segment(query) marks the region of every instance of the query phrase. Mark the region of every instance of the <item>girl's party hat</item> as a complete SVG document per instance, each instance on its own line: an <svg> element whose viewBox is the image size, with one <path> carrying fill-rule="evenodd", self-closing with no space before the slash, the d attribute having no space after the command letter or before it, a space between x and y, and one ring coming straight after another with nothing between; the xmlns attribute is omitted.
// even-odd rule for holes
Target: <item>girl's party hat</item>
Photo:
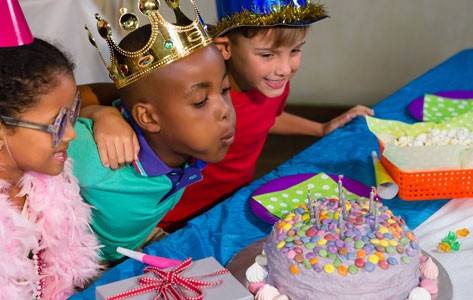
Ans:
<svg viewBox="0 0 473 300"><path fill-rule="evenodd" d="M0 0L0 47L13 47L20 46L32 43L34 39L27 23L24 15L19 4L18 0Z"/></svg>

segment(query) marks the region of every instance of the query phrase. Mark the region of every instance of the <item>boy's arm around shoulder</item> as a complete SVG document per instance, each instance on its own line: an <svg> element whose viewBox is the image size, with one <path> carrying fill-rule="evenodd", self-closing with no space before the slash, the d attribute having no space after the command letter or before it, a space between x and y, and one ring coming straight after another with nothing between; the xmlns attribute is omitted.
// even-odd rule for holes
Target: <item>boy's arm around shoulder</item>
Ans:
<svg viewBox="0 0 473 300"><path fill-rule="evenodd" d="M127 121L123 117L119 110L111 106L89 105L81 109L80 116L93 120L93 135L100 157L103 166L115 170L138 159L138 155L140 148L136 133Z"/></svg>

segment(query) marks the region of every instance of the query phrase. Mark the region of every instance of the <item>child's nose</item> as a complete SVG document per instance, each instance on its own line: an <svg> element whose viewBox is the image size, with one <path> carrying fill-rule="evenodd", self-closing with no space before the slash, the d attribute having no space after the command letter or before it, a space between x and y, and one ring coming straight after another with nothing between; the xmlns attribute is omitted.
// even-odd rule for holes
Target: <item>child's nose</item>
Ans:
<svg viewBox="0 0 473 300"><path fill-rule="evenodd" d="M292 73L291 61L290 58L281 58L276 64L276 69L275 71L276 75L286 76Z"/></svg>
<svg viewBox="0 0 473 300"><path fill-rule="evenodd" d="M220 106L221 107L220 112L221 112L220 117L221 120L228 120L233 115L234 111L233 105L231 100L229 96L227 97L221 97Z"/></svg>
<svg viewBox="0 0 473 300"><path fill-rule="evenodd" d="M74 128L74 127L71 122L67 122L67 126L63 137L63 141L68 142L72 141L73 140L76 138L76 132Z"/></svg>

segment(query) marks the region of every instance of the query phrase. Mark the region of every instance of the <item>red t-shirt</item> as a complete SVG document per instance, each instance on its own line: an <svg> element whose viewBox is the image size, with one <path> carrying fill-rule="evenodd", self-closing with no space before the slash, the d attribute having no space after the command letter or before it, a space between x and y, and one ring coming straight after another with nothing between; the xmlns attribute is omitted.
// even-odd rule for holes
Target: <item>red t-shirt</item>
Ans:
<svg viewBox="0 0 473 300"><path fill-rule="evenodd" d="M230 147L228 152L224 159L218 163L208 163L202 173L204 179L188 187L174 209L167 213L164 218L158 226L170 231L183 226L186 221L198 215L231 195L238 189L252 181L257 160L262 150L270 128L274 125L276 117L282 113L289 93L289 82L281 96L273 98L268 98L255 89L244 92L238 92L230 91L236 114L236 130L234 142Z"/></svg>

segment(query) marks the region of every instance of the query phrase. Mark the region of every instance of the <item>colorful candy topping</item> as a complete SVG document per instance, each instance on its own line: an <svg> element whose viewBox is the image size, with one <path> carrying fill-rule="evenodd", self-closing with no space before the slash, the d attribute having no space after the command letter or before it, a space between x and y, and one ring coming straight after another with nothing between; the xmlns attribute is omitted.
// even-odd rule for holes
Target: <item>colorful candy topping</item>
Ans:
<svg viewBox="0 0 473 300"><path fill-rule="evenodd" d="M369 199L345 200L345 207L346 213L342 214L342 210L339 199L318 199L317 205L319 221L315 221L315 215L304 205L296 207L294 211L289 213L276 225L277 235L277 249L282 252L291 261L290 272L295 275L299 273L301 268L343 276L358 273L361 269L371 273L377 269L385 270L398 266L400 262L404 264L411 264L411 259L418 256L420 250L414 234L400 217L396 217L387 207L378 202L373 203L374 208L370 211Z"/></svg>
<svg viewBox="0 0 473 300"><path fill-rule="evenodd" d="M460 243L457 238L462 238L468 236L469 234L469 230L465 228L462 229L455 231L457 232L450 231L446 237L444 237L438 245L438 250L442 252L458 251L460 248Z"/></svg>

